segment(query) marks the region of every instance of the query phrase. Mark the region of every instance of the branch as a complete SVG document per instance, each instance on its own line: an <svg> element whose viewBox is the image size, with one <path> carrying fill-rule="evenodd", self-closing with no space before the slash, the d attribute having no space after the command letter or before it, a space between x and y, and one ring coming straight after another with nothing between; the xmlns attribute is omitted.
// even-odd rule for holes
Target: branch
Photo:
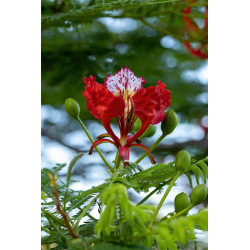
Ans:
<svg viewBox="0 0 250 250"><path fill-rule="evenodd" d="M144 19L140 19L144 24L152 28L165 35L169 35L181 41L184 41L185 40L184 37L183 37L171 32L171 31L163 29L148 22Z"/></svg>
<svg viewBox="0 0 250 250"><path fill-rule="evenodd" d="M57 209L62 216L67 228L68 228L68 229L70 233L73 238L80 238L78 234L76 234L74 230L70 224L68 218L67 214L66 213L61 207L60 201L59 198L57 189L55 180L53 183L54 186L54 190L53 190L56 200L56 205Z"/></svg>
<svg viewBox="0 0 250 250"><path fill-rule="evenodd" d="M162 4L167 3L176 2L179 0L162 0L160 1L136 2L125 1L123 2L119 1L115 1L111 3L100 4L84 7L80 9L69 12L63 13L54 14L49 16L43 16L41 20L42 26L42 28L46 28L50 26L54 26L60 24L64 24L65 21L70 22L74 21L81 18L82 17L87 16L105 11L109 11L119 9L125 9L142 7L146 6Z"/></svg>

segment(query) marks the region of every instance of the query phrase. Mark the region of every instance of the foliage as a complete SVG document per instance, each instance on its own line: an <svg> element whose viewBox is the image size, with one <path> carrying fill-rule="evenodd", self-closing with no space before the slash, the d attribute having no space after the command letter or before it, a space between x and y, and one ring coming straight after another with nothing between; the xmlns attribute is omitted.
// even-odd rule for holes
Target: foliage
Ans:
<svg viewBox="0 0 250 250"><path fill-rule="evenodd" d="M179 218L168 223L164 222L160 223L156 227L156 236L155 236L157 244L160 250L162 249L166 249L173 250L178 249L177 244L176 246L176 241L180 243L178 244L184 245L186 244L188 240L194 240L195 238L194 230L198 228L204 230L208 230L208 212L205 208L204 210L199 211L199 213L186 217L179 217Z"/></svg>
<svg viewBox="0 0 250 250"><path fill-rule="evenodd" d="M169 221L169 215L155 222L151 229L148 225L155 211L155 206L141 204L133 205L128 196L127 189L131 188L139 192L148 190L148 188L153 187L157 190L161 189L171 181L178 171L175 168L175 163L171 162L167 164L157 164L148 169L144 170L136 164L132 163L130 167L124 169L120 167L114 175L109 178L106 183L82 192L71 190L65 182L58 181L57 186L61 201L63 202L65 198L65 193L68 189L68 195L65 210L69 216L73 210L76 212L69 217L74 229L80 237L77 241L73 240L59 212L55 207L53 192L53 187L50 175L58 174L66 165L58 165L50 170L46 169L42 169L42 191L43 195L42 210L42 214L43 224L42 229L49 235L42 237L42 244L47 244L56 243L58 249L99 249L104 246L108 249L151 249L154 244L159 249L178 249L178 245L184 245L190 240L195 240L195 229L203 230L207 230L207 210L202 210L198 213L190 216L179 216L175 219ZM194 170L194 173L207 177L207 156L204 160L196 161L192 158L192 162L184 174L190 175L189 171ZM100 219L97 219L90 215L89 213L95 204L99 206ZM78 225L76 224L84 209L91 203L91 198L94 201L82 218L85 218L85 223ZM81 155L76 156L69 165L69 169L74 167L72 165ZM194 169L202 165L199 172ZM94 196L99 193L101 196ZM54 201L50 201L52 197ZM172 215L176 215L173 211Z"/></svg>

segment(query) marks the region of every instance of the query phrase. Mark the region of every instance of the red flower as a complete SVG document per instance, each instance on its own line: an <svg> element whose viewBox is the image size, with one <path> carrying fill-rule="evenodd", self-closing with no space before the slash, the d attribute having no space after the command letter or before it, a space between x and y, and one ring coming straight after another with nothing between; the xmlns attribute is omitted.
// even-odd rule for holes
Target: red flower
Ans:
<svg viewBox="0 0 250 250"><path fill-rule="evenodd" d="M200 46L197 48L192 47L192 46L189 41L185 41L184 44L185 46L189 51L192 55L205 59L209 58L208 57L208 51L207 53L208 44L208 36L207 32L208 26L208 18L207 16L204 20L204 25L202 29L200 29L194 19L187 16L184 16L183 19L187 26L189 30L187 33L190 33L192 36L192 32L197 34L203 36L203 40L201 42ZM189 6L183 10L183 14L188 15L191 13L191 7ZM208 15L208 6L205 6L205 14Z"/></svg>
<svg viewBox="0 0 250 250"><path fill-rule="evenodd" d="M150 124L158 124L165 118L165 109L170 106L171 100L171 92L166 89L166 85L160 81L159 81L157 86L145 88L141 85L146 82L142 77L138 77L126 66L113 76L111 75L107 77L103 85L96 82L94 77L84 78L84 82L86 87L83 93L87 100L87 107L93 116L100 120L108 133L99 136L92 146L89 153L91 154L95 146L96 146L102 143L111 143L119 149L120 156L124 166L129 166L129 148L134 147L141 147L147 152L152 162L155 163L155 162L151 153L144 145L136 143L135 142L145 131ZM137 118L140 118L142 125L138 132L134 135L129 135L129 132ZM120 138L115 135L110 125L111 119L116 118L120 131ZM108 136L111 139L103 139Z"/></svg>

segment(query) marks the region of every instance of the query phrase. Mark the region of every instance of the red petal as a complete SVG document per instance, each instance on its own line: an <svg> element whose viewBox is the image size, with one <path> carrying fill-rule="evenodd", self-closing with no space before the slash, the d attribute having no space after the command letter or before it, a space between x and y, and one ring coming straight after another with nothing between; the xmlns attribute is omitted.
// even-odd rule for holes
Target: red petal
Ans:
<svg viewBox="0 0 250 250"><path fill-rule="evenodd" d="M148 148L141 144L133 144L129 147L139 147L145 150L147 153L153 165L154 164L156 163L151 152L150 152Z"/></svg>
<svg viewBox="0 0 250 250"><path fill-rule="evenodd" d="M203 46L204 47L208 45L206 44L197 49L194 49L187 40L186 42L185 40L184 44L185 46L189 51L192 55L205 59L209 58L208 57L207 53L204 53L202 50Z"/></svg>
<svg viewBox="0 0 250 250"><path fill-rule="evenodd" d="M165 116L165 112L166 108L170 106L171 102L171 93L170 91L166 89L166 85L160 81L158 81L158 85L154 87L149 87L141 91L136 94L133 98L135 109L135 115L139 116L141 118L141 116L153 116L152 124L154 125L159 123L163 120ZM141 119L143 123L144 118L143 120Z"/></svg>
<svg viewBox="0 0 250 250"><path fill-rule="evenodd" d="M112 137L107 133L105 133L100 135L96 138L99 139L97 140L102 139L106 137Z"/></svg>
<svg viewBox="0 0 250 250"><path fill-rule="evenodd" d="M84 77L84 83L86 84L86 88L83 92L83 96L85 96L87 100L87 107L93 116L94 116L98 119L101 119L104 115L107 119L108 118L118 117L123 112L125 105L123 100L121 97L117 97L115 96L105 87L103 85L96 82L94 77L90 76L89 78Z"/></svg>
<svg viewBox="0 0 250 250"><path fill-rule="evenodd" d="M114 142L108 139L100 139L96 141L92 144L92 145L90 149L89 154L90 156L92 153L94 148L100 144L105 143L110 143L114 145L115 146L116 146Z"/></svg>
<svg viewBox="0 0 250 250"><path fill-rule="evenodd" d="M133 97L133 101L135 109L134 111L135 115L141 119L142 125L140 129L133 137L128 140L126 144L127 146L133 142L144 133L144 132L150 124L154 124L154 125L159 123L163 120L165 116L165 112L166 108L170 106L171 102L171 92L166 89L166 85L160 81L159 81L157 86L139 90Z"/></svg>
<svg viewBox="0 0 250 250"><path fill-rule="evenodd" d="M107 131L115 142L119 145L119 141L113 132L110 126L110 122L113 117L118 117L123 113L125 106L124 101L121 97L117 97L112 94L107 88L100 84L96 82L94 77L90 76L89 78L84 77L84 82L86 85L86 87L82 94L86 97L87 101L87 107L91 114L98 119L100 119L104 126Z"/></svg>

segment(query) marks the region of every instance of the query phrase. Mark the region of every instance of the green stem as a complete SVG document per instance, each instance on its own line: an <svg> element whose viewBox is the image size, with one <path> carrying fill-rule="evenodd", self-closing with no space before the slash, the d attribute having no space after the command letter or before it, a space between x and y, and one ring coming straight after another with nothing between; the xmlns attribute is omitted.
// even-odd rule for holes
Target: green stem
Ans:
<svg viewBox="0 0 250 250"><path fill-rule="evenodd" d="M87 136L92 144L94 143L94 141L90 135L87 129L79 117L78 116L77 120L80 124ZM99 154L103 161L112 173L115 171L113 169L106 160L105 158L97 146L95 148L96 150Z"/></svg>
<svg viewBox="0 0 250 250"><path fill-rule="evenodd" d="M47 233L50 234L52 233L46 228L42 226L41 229Z"/></svg>
<svg viewBox="0 0 250 250"><path fill-rule="evenodd" d="M150 152L152 152L157 146L165 137L165 136L167 136L162 134L149 149ZM137 164L147 156L147 153L144 153L140 158L139 157L135 163L137 163Z"/></svg>
<svg viewBox="0 0 250 250"><path fill-rule="evenodd" d="M157 207L155 212L154 213L154 214L148 226L148 228L150 228L155 220L156 217L159 211L163 204L171 189L175 183L178 178L181 174L180 172L177 172L176 176L173 178L166 191Z"/></svg>
<svg viewBox="0 0 250 250"><path fill-rule="evenodd" d="M141 205L142 204L156 192L161 188L167 184L165 181L164 183L155 188L155 189L140 201L137 205Z"/></svg>
<svg viewBox="0 0 250 250"><path fill-rule="evenodd" d="M115 161L114 169L117 169L119 167L121 160L119 153L119 149L118 149L116 154Z"/></svg>
<svg viewBox="0 0 250 250"><path fill-rule="evenodd" d="M68 170L67 179L66 189L64 197L64 209L66 212L66 205L68 196L69 182L71 177L71 173L74 166L77 160L81 158L83 155L83 153L79 153L78 155L74 157L72 161L70 162Z"/></svg>
<svg viewBox="0 0 250 250"><path fill-rule="evenodd" d="M191 205L189 206L178 213L167 219L164 221L168 222L176 218L177 217L178 217L190 210L192 207L193 209L193 205Z"/></svg>
<svg viewBox="0 0 250 250"><path fill-rule="evenodd" d="M148 22L144 19L140 19L144 24L156 30L161 33L165 34L166 35L170 35L177 39L181 41L184 41L185 40L184 37L178 35L169 31L170 30L165 30Z"/></svg>
<svg viewBox="0 0 250 250"><path fill-rule="evenodd" d="M79 216L74 226L75 229L78 225L81 219L84 217L88 210L95 201L98 197L99 199L100 194L96 195L92 201L88 204Z"/></svg>

